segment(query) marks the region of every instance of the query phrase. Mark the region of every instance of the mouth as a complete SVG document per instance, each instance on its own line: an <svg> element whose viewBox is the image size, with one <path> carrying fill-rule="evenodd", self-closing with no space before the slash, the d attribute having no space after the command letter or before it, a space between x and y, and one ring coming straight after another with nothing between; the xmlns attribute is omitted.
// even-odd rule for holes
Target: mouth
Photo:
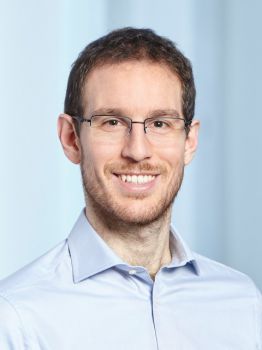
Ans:
<svg viewBox="0 0 262 350"><path fill-rule="evenodd" d="M142 184L146 184L153 181L156 177L158 175L148 174L138 174L140 175L134 174L115 174L121 181L125 183Z"/></svg>
<svg viewBox="0 0 262 350"><path fill-rule="evenodd" d="M126 193L148 193L152 191L157 185L159 181L159 175L161 174L153 173L113 173L114 177L116 181L117 186L121 186L119 188Z"/></svg>

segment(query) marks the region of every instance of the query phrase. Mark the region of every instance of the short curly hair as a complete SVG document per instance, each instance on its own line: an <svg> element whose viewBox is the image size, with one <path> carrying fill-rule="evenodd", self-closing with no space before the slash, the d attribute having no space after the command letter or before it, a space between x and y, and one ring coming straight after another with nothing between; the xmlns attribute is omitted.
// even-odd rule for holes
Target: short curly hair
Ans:
<svg viewBox="0 0 262 350"><path fill-rule="evenodd" d="M106 35L90 43L79 55L77 59L73 64L68 80L64 106L64 112L70 115L78 115L82 116L84 112L82 97L85 84L88 73L94 68L108 64L115 64L127 61L138 60L147 60L151 62L163 64L169 67L177 76L181 82L182 90L182 114L189 126L194 116L195 102L195 97L196 93L191 63L177 48L175 44L170 40L164 37L157 35L152 29L139 29L130 27L126 27L113 31ZM79 132L78 125L76 125L77 132Z"/></svg>

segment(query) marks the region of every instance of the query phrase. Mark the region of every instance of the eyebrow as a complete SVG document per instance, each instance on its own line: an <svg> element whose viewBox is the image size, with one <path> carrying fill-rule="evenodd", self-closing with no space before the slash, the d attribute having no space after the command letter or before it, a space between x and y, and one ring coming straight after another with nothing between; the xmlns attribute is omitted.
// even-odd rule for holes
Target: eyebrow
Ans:
<svg viewBox="0 0 262 350"><path fill-rule="evenodd" d="M91 116L100 115L107 115L124 116L128 116L128 113L125 113L122 109L118 108L100 108L92 112ZM150 118L158 116L174 116L179 117L180 115L176 109L157 109L151 111L147 114L147 118Z"/></svg>

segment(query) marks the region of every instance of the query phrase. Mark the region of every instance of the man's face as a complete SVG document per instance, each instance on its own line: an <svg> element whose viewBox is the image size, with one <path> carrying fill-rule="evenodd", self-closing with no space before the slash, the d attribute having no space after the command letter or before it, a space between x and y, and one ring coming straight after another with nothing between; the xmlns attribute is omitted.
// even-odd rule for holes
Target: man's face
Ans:
<svg viewBox="0 0 262 350"><path fill-rule="evenodd" d="M185 131L178 132L173 139L156 144L152 143L141 124L133 124L131 133L119 141L104 139L96 135L95 129L91 128L88 123L83 123L81 127L80 139L81 145L81 168L84 187L88 201L97 214L110 216L111 220L132 224L144 224L152 222L161 216L169 208L179 189L182 181L185 161L186 135ZM178 78L165 66L144 61L140 62L132 61L119 64L107 65L95 69L89 74L85 88L83 98L85 109L84 117L89 118L94 114L117 109L118 114L129 117L136 121L143 121L159 110L178 113L182 117L181 94L181 84Z"/></svg>

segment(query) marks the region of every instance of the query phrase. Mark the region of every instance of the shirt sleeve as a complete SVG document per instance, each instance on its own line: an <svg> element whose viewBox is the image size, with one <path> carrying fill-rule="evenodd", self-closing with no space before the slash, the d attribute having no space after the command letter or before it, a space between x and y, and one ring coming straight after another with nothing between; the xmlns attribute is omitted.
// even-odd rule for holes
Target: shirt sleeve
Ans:
<svg viewBox="0 0 262 350"><path fill-rule="evenodd" d="M26 348L25 341L22 324L19 316L17 312L11 303L4 297L0 295L0 350L25 350Z"/></svg>

